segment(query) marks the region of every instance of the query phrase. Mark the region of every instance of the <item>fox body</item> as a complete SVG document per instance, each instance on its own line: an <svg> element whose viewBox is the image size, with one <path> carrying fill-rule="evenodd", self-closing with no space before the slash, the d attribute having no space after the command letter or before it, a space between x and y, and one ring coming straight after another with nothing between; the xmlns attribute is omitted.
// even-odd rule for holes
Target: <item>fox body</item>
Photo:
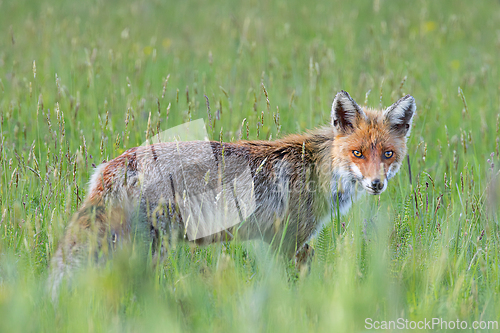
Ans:
<svg viewBox="0 0 500 333"><path fill-rule="evenodd" d="M87 197L81 209L75 214L53 260L53 278L55 285L83 261L89 254L89 246L95 245L97 250L110 249L127 240L136 239L151 245L154 253L165 251L165 243L185 238L199 244L206 244L222 240L260 238L292 257L301 249L307 248L306 242L334 212L346 213L359 193L367 192L374 195L382 193L386 189L388 180L396 174L406 154L406 142L416 108L414 98L407 95L383 111L359 107L347 92L341 91L336 96L332 106L331 125L302 135L291 135L277 141L241 141L234 143L206 142L200 141L159 143L130 149L118 157L98 167L91 179ZM197 198L191 201L191 208L187 207L189 198ZM228 218L235 221L224 221L222 226L217 224ZM221 206L221 196L228 199ZM212 194L202 200L207 191ZM213 228L207 228L207 224L215 224Z"/></svg>

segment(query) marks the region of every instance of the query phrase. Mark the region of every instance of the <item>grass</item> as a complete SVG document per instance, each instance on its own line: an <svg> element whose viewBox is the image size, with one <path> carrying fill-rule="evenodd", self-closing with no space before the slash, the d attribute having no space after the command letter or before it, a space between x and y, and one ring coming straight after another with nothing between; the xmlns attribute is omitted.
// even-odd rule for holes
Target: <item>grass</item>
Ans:
<svg viewBox="0 0 500 333"><path fill-rule="evenodd" d="M331 1L307 3L297 0L260 2L204 1L147 2L137 1L42 2L22 0L0 2L0 332L26 331L321 331L354 332L366 330L365 319L422 321L435 319L467 321L500 321L499 154L500 132L498 3L483 1L418 1L414 2L360 1ZM301 274L259 242L220 244L196 249L182 244L172 250L164 264L152 270L133 250L120 254L102 270L89 269L72 291L63 291L55 307L45 288L49 262L66 225L84 197L93 165L113 158L157 132L193 119L204 118L213 140L269 139L327 124L333 96L343 88L361 104L387 106L408 92L416 98L418 106L409 146L412 184L406 164L380 197L365 197L345 216L328 224L312 242L317 252L309 274ZM205 95L211 106L208 114Z"/></svg>

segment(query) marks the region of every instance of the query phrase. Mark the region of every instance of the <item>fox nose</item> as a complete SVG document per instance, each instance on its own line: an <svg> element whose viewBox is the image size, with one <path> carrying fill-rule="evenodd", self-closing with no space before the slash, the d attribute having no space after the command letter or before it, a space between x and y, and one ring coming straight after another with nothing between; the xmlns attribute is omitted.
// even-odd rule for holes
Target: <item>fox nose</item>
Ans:
<svg viewBox="0 0 500 333"><path fill-rule="evenodd" d="M376 179L372 181L371 185L373 189L378 191L382 190L384 185L380 180L381 179Z"/></svg>

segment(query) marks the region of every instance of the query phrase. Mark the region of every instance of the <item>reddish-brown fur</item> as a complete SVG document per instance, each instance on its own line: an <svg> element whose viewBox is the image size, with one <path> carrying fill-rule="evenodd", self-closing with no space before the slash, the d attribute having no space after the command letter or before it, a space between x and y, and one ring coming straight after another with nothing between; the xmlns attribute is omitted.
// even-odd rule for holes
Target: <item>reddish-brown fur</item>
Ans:
<svg viewBox="0 0 500 333"><path fill-rule="evenodd" d="M182 207L188 193L204 191L207 185L228 184L236 180L243 167L248 166L251 174L251 184L241 189L255 201L255 206L250 215L242 220L240 205L247 203L234 198L240 221L224 230L193 239L198 245L231 239L237 235L241 239L260 238L292 257L295 253L297 261L306 261L312 249L304 243L322 226L322 220L329 217L331 209L345 213L357 195L365 190L372 194L379 194L385 190L388 181L398 170L406 153L406 142L415 108L414 99L410 96L404 97L383 112L359 107L346 92L339 92L332 105L331 126L302 135L290 135L277 141L240 141L235 143L197 142L162 143L130 149L118 157L100 166L92 177L88 195L82 207L72 220L55 256L52 280L55 291L64 274L68 274L84 260L89 248L95 252L112 247L117 243L137 235L153 245L153 251L163 252L162 236L172 240L186 238L187 221L183 220Z"/></svg>

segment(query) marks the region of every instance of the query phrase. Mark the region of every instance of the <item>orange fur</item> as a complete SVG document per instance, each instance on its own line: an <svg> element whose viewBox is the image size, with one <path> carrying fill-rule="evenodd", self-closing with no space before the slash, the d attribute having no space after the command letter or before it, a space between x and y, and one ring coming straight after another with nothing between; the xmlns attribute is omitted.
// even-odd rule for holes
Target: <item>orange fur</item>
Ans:
<svg viewBox="0 0 500 333"><path fill-rule="evenodd" d="M52 279L55 290L64 275L68 274L84 260L84 253L89 253L89 235L95 234L95 252L124 239L130 239L133 234L153 245L153 251L164 252L163 239L186 239L190 224L202 221L202 216L187 214L186 201L214 191L215 195L199 205L208 212L225 219L217 210L219 198L230 201L235 222L231 225L207 234L195 234L191 240L200 245L223 240L260 238L292 257L296 254L296 262L303 262L313 251L306 243L320 228L333 210L345 213L360 193L381 194L385 189L388 181L398 170L406 154L406 141L416 107L413 97L405 96L384 111L360 108L345 91L336 95L332 106L331 125L302 135L290 135L277 141L240 141L235 143L203 142L186 142L162 143L130 149L115 159L99 166L91 179L87 198L81 210L75 215L53 261ZM250 181L236 188L248 166ZM252 207L247 216L242 213L245 207ZM203 220L207 223L217 223L221 221Z"/></svg>

